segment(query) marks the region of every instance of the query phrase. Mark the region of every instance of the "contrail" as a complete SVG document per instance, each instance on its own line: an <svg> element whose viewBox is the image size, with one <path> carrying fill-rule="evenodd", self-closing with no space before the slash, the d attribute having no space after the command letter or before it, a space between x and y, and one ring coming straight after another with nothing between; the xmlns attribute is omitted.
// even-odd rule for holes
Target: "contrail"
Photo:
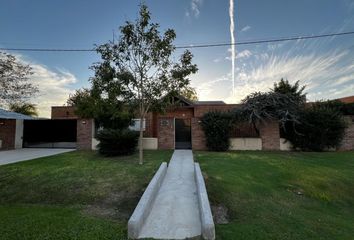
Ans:
<svg viewBox="0 0 354 240"><path fill-rule="evenodd" d="M234 0L230 0L229 12L230 20L230 26L231 44L231 50L232 68L232 72L231 70L232 76L232 88L233 86L232 92L234 95L235 91L235 62L236 54L235 45L235 41L234 30L235 32L234 25Z"/></svg>

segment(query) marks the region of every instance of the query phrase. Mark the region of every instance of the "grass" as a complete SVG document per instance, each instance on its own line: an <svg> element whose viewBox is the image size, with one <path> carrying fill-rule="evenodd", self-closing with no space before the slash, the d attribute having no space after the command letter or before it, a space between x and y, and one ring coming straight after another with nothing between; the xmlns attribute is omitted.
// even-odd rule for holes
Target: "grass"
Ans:
<svg viewBox="0 0 354 240"><path fill-rule="evenodd" d="M147 185L162 161L169 161L172 151L145 151L145 162L143 166L138 165L138 155L112 158L104 158L92 152L77 151L4 166L0 166L0 239L18 240L51 239L126 239L126 227L127 221Z"/></svg>
<svg viewBox="0 0 354 240"><path fill-rule="evenodd" d="M206 152L196 152L195 157L200 163L205 176L210 200L213 205L221 205L228 209L230 223L216 226L217 239L349 239L353 239L354 231L354 152L320 153L243 152L216 153Z"/></svg>

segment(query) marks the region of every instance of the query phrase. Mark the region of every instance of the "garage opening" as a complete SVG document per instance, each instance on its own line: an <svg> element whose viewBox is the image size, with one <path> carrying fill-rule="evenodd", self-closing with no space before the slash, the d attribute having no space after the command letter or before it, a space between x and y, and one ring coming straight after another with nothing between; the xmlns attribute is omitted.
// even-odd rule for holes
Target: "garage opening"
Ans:
<svg viewBox="0 0 354 240"><path fill-rule="evenodd" d="M23 143L23 147L28 148L76 148L77 136L77 120L24 120Z"/></svg>

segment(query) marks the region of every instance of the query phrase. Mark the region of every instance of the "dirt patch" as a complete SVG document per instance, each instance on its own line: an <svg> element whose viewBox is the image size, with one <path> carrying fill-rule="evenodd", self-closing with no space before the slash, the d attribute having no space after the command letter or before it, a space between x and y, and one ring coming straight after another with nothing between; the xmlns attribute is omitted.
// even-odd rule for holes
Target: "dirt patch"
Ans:
<svg viewBox="0 0 354 240"><path fill-rule="evenodd" d="M211 208L213 214L214 222L217 224L227 224L229 223L229 219L228 210L225 206L221 205L212 205Z"/></svg>
<svg viewBox="0 0 354 240"><path fill-rule="evenodd" d="M89 215L102 218L121 221L127 221L132 213L136 205L139 200L140 196L139 194L125 191L118 192L112 193L106 198L101 201L88 205L83 209L83 213Z"/></svg>

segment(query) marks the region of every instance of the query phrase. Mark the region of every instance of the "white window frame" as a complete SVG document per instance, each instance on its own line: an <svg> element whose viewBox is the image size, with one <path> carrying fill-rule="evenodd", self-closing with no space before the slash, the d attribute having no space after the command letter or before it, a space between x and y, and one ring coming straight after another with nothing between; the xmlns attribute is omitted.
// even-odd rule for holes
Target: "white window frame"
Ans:
<svg viewBox="0 0 354 240"><path fill-rule="evenodd" d="M129 127L130 130L136 131L140 131L140 119L132 119L132 123ZM146 120L144 117L143 122L143 131L145 131L146 127Z"/></svg>

